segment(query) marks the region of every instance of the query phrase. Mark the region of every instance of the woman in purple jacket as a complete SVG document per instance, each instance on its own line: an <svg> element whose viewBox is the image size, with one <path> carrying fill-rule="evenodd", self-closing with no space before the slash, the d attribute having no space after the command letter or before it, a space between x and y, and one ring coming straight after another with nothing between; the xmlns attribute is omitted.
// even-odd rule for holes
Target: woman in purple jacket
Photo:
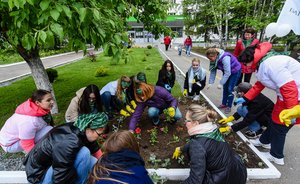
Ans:
<svg viewBox="0 0 300 184"><path fill-rule="evenodd" d="M176 99L164 88L159 86L154 86L149 84L143 83L141 83L135 87L135 98L137 102L137 106L131 118L129 125L129 130L132 131L136 128L136 125L142 114L145 108L148 106L148 114L149 118L151 118L154 125L158 125L160 121L159 119L159 115L164 112L162 110L167 109L169 114L172 119L173 117L173 122L175 122L181 118L182 118L182 115L178 107L177 108L178 103Z"/></svg>
<svg viewBox="0 0 300 184"><path fill-rule="evenodd" d="M232 92L237 83L241 73L241 65L235 56L234 56L230 53L218 48L210 48L206 51L206 55L210 62L210 64L209 68L210 72L209 83L208 88L214 83L216 76L217 69L222 71L223 73L222 79L220 81L218 87L220 90L223 86L223 91L222 104L217 108L224 109L225 109L225 113L227 114L231 112L232 103L233 103L234 96Z"/></svg>

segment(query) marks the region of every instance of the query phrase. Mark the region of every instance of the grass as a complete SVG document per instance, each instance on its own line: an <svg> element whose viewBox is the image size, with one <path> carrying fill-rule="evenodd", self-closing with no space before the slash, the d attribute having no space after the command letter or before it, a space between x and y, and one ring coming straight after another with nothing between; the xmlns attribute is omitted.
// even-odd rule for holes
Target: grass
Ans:
<svg viewBox="0 0 300 184"><path fill-rule="evenodd" d="M58 73L58 77L53 86L59 110L59 114L54 115L55 124L60 124L64 122L64 114L71 100L75 96L75 92L82 87L92 84L97 85L101 89L106 84L111 81L116 80L122 76L120 75L125 75L129 76L137 74L138 72L142 72L146 73L148 83L156 85L155 84L157 80L158 72L161 67L163 60L157 49L133 48L129 52L132 59L126 64L122 61L118 63L112 63L110 57L107 57L102 54L98 55L96 62L92 62L87 58L81 60L77 62L57 68ZM16 107L21 103L28 99L36 88L32 77L27 77L27 78L17 81L10 85L0 88L0 127L2 127L6 120L13 114ZM96 69L101 66L109 68L108 75L103 77L95 77ZM179 84L176 84L171 93L175 96L180 96L181 94ZM142 60L146 57L146 61Z"/></svg>

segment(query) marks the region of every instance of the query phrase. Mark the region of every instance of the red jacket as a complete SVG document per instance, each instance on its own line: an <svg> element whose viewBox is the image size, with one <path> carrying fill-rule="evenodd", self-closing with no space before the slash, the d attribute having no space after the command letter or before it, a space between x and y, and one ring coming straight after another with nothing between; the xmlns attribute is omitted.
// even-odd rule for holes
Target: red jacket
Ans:
<svg viewBox="0 0 300 184"><path fill-rule="evenodd" d="M241 39L237 41L236 46L233 53L234 56L238 57L242 52L245 48L243 43ZM252 73L256 71L252 69L255 67L249 66L245 66L245 65L241 63L242 69L242 73ZM250 45L251 45L251 46L259 43L259 40L255 39L254 39Z"/></svg>
<svg viewBox="0 0 300 184"><path fill-rule="evenodd" d="M170 45L171 41L171 38L168 36L167 35L164 39L164 44L166 45Z"/></svg>
<svg viewBox="0 0 300 184"><path fill-rule="evenodd" d="M188 46L192 46L192 39L186 38L184 42L184 45Z"/></svg>

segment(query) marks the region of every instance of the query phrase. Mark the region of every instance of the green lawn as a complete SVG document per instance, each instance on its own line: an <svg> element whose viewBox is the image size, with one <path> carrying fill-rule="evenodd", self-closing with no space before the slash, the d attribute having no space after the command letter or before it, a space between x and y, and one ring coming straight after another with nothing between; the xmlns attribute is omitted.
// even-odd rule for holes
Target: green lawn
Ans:
<svg viewBox="0 0 300 184"><path fill-rule="evenodd" d="M126 65L123 61L116 64L111 64L111 58L106 57L102 54L98 56L96 62L92 62L88 59L84 59L74 63L57 68L58 73L58 77L53 85L60 113L54 116L55 123L60 124L64 122L64 114L71 100L75 96L75 92L82 87L92 84L97 85L100 89L107 83L117 79L122 75L126 75L130 76L142 72L146 73L148 83L155 84L157 80L158 72L161 67L163 60L157 49L134 48L129 52L132 58ZM31 96L32 92L36 89L32 77L27 77L8 86L2 87L0 89L0 128L4 124L7 119L13 114L16 107ZM101 66L109 68L108 75L104 77L95 77L95 70ZM180 88L178 84L177 83L171 93L175 96L181 96ZM147 61L143 61L145 57Z"/></svg>

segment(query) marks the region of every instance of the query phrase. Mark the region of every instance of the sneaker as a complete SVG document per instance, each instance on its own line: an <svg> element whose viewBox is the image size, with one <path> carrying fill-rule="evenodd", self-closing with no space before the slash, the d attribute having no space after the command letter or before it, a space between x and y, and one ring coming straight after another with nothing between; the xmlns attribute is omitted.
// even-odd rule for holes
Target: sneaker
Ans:
<svg viewBox="0 0 300 184"><path fill-rule="evenodd" d="M284 158L277 158L273 156L268 152L261 152L268 160L275 163L279 165L284 165Z"/></svg>
<svg viewBox="0 0 300 184"><path fill-rule="evenodd" d="M226 107L224 111L225 114L229 114L231 112L231 108L230 107Z"/></svg>
<svg viewBox="0 0 300 184"><path fill-rule="evenodd" d="M223 109L227 107L228 106L222 104L218 106L219 109Z"/></svg>
<svg viewBox="0 0 300 184"><path fill-rule="evenodd" d="M245 132L245 136L250 139L256 139L257 138L262 134L263 130L264 129L260 129L257 131L253 131L249 130Z"/></svg>
<svg viewBox="0 0 300 184"><path fill-rule="evenodd" d="M260 142L259 138L254 139L248 140L255 146L260 146L266 149L271 149L271 144L264 144Z"/></svg>
<svg viewBox="0 0 300 184"><path fill-rule="evenodd" d="M158 119L152 119L152 122L154 126L158 126L160 122L160 120Z"/></svg>
<svg viewBox="0 0 300 184"><path fill-rule="evenodd" d="M199 101L200 99L200 95L195 95L192 101Z"/></svg>

